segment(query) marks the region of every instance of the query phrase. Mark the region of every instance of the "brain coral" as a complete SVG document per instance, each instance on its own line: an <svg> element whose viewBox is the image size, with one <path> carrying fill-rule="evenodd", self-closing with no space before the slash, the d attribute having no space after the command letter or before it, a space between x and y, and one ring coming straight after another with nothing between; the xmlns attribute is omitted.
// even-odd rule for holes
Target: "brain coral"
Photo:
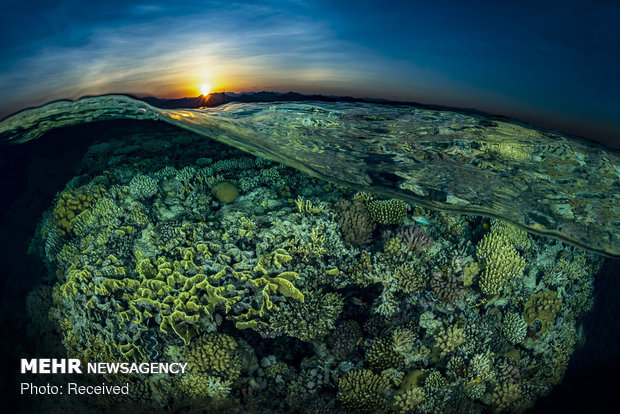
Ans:
<svg viewBox="0 0 620 414"><path fill-rule="evenodd" d="M227 181L223 181L213 186L211 190L211 194L217 198L220 202L227 204L234 202L239 196L239 192L235 185Z"/></svg>

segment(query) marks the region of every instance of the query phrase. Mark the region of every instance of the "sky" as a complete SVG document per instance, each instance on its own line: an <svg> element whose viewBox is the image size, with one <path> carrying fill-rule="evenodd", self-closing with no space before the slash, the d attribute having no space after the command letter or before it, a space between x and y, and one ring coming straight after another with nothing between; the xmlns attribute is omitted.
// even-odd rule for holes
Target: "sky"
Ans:
<svg viewBox="0 0 620 414"><path fill-rule="evenodd" d="M288 91L392 99L470 108L519 118L542 127L558 129L620 146L620 1L449 1L339 1L319 0L234 2L230 1L175 1L163 2L100 0L47 1L4 1L0 22L0 119L23 108L59 99L74 99L87 95L126 93L139 96L178 97L200 95L200 85L210 84L213 91Z"/></svg>

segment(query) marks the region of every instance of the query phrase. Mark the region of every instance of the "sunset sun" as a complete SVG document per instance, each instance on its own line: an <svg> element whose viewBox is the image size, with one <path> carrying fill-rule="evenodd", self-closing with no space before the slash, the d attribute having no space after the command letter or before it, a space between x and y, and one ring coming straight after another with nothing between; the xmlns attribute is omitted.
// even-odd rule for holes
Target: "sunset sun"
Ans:
<svg viewBox="0 0 620 414"><path fill-rule="evenodd" d="M209 83L204 83L200 85L200 92L201 94L206 96L207 95L211 92L212 88L212 85Z"/></svg>

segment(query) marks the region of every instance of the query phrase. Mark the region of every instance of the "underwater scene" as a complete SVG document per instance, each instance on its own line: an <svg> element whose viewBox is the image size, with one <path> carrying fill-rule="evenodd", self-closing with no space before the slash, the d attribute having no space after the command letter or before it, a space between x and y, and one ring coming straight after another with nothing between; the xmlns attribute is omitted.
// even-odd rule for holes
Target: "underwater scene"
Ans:
<svg viewBox="0 0 620 414"><path fill-rule="evenodd" d="M12 280L5 281L3 309L7 381L6 394L22 388L14 412L337 413L482 413L565 412L591 407L594 412L607 412L618 363L618 259L620 255L620 152L601 144L507 118L470 112L357 102L234 102L211 108L163 109L124 95L104 95L48 104L16 113L0 122L1 160L7 202L3 207L3 262ZM26 373L18 371L19 358L74 359L86 364L159 367L148 372L110 370L91 375ZM123 392L70 395L69 382L84 387L119 387ZM183 367L182 372L162 372L162 366ZM50 392L56 385L66 392Z"/></svg>

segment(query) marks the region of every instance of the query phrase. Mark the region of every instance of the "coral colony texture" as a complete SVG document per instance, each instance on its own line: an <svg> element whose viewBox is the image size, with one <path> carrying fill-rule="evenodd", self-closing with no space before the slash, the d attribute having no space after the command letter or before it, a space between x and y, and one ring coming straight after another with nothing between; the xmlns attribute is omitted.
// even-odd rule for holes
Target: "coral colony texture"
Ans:
<svg viewBox="0 0 620 414"><path fill-rule="evenodd" d="M28 306L35 325L51 318L68 356L85 362L188 362L185 375L106 375L107 384L130 384L130 395L94 398L89 403L102 408L120 407L151 412L162 410L260 413L267 412L370 413L522 412L561 381L574 348L582 341L579 320L592 306L593 277L601 265L600 257L551 239L533 236L503 221L433 211L405 202L345 188L183 131L153 132L92 144L83 161L82 173L70 181L44 216L35 243L49 268L49 283L31 293Z"/></svg>

